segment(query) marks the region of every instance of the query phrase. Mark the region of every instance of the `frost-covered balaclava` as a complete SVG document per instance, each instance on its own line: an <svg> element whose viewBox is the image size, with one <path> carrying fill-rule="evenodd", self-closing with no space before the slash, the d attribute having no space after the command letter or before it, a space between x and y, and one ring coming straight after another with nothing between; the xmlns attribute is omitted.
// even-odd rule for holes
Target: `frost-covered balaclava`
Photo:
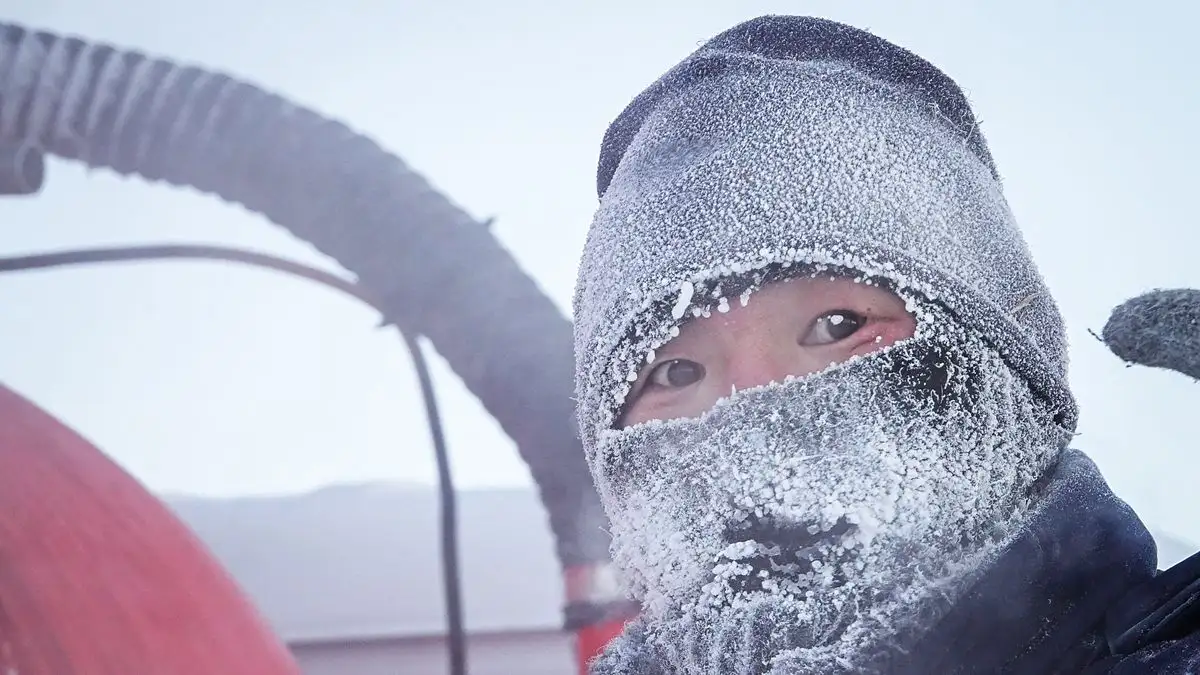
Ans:
<svg viewBox="0 0 1200 675"><path fill-rule="evenodd" d="M595 667L601 673L802 673L869 672L912 645L1016 530L1037 498L1038 482L1057 458L1075 424L1075 405L1066 386L1066 352L1061 319L1021 239L968 106L954 83L920 58L861 31L824 20L766 16L720 34L639 96L610 127L601 153L600 202L584 251L575 301L577 384L582 442L612 527L614 559L644 615ZM636 374L685 322L753 301L756 287L798 274L850 276L861 283L884 284L906 300L918 323L914 338L811 375L732 394L699 419L654 421L618 430L616 422Z"/></svg>

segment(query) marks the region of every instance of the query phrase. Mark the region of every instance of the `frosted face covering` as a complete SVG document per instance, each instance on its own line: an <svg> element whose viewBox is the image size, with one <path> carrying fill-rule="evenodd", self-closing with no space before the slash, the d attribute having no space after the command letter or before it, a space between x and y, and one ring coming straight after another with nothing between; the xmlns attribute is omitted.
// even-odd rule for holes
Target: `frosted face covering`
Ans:
<svg viewBox="0 0 1200 675"><path fill-rule="evenodd" d="M1024 383L984 341L934 305L914 303L919 324L914 338L806 377L735 393L700 418L650 422L600 433L593 470L612 524L614 557L636 597L643 602L650 643L681 673L751 672L857 672L859 656L905 646L904 631L939 614L955 597L970 571L991 558L1006 536L1018 527L1030 503L1032 488L1063 446L1065 436Z"/></svg>

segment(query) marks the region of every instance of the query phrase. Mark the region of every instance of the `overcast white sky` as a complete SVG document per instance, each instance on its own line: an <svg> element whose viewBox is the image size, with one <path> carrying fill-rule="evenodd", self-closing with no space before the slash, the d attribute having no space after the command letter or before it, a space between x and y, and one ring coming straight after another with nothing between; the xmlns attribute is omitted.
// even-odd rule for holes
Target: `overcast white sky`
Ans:
<svg viewBox="0 0 1200 675"><path fill-rule="evenodd" d="M967 89L1006 181L1006 192L1066 317L1073 344L1072 381L1084 412L1076 446L1094 456L1115 488L1153 526L1200 541L1191 415L1200 403L1200 389L1179 375L1125 368L1086 332L1101 329L1111 306L1150 287L1200 285L1195 217L1200 92L1190 45L1200 9L1192 3L1067 1L957 2L655 2L620 0L572 6L565 3L263 0L171 1L8 0L3 19L132 47L237 74L349 123L394 150L479 218L497 216L494 232L567 312L576 262L594 204L594 170L599 140L608 122L639 90L707 38L741 20L765 13L811 13L866 27L933 60ZM375 329L375 313L323 288L267 272L210 263L153 263L0 276L0 379L73 425L157 491L229 494L296 491L334 482L381 479L432 482L434 466L415 380L402 343L393 331ZM74 246L171 241L233 244L334 267L306 246L264 220L207 197L54 162L45 192L33 199L0 201L0 256ZM527 484L528 472L494 423L440 362L434 364L457 478L462 486Z"/></svg>

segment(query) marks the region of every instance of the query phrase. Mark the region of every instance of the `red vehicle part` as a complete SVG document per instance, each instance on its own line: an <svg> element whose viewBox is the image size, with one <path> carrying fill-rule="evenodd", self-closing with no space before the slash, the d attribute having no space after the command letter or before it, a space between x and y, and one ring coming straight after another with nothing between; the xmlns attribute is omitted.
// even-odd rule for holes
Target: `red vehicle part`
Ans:
<svg viewBox="0 0 1200 675"><path fill-rule="evenodd" d="M0 385L0 672L24 675L129 675L135 673L169 673L173 675L297 675L301 672L288 651L230 577L182 522L143 486L82 437L18 394Z"/></svg>
<svg viewBox="0 0 1200 675"><path fill-rule="evenodd" d="M567 568L564 575L565 585L567 627L575 632L578 672L582 675L587 675L590 662L604 650L608 643L622 632L627 622L636 617L640 607L623 596L611 563L575 566Z"/></svg>
<svg viewBox="0 0 1200 675"><path fill-rule="evenodd" d="M590 662L601 653L612 639L620 635L629 619L619 619L582 627L577 633L578 672L582 675L588 675Z"/></svg>

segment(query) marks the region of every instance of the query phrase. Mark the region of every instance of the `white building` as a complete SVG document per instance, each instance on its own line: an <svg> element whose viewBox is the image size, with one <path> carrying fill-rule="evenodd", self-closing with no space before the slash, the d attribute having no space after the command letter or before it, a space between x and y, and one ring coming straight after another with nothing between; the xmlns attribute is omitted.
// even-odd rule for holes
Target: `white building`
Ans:
<svg viewBox="0 0 1200 675"><path fill-rule="evenodd" d="M300 496L223 500L168 497L168 502L208 545L244 587L295 654L306 675L439 675L447 671L437 494L428 488L392 485L335 486ZM534 491L527 490L460 491L458 501L462 590L469 651L469 672L473 675L574 675L576 671L572 635L561 631L561 577L544 511ZM1169 566L1193 553L1195 548L1170 536L1158 535L1161 566Z"/></svg>
<svg viewBox="0 0 1200 675"><path fill-rule="evenodd" d="M306 675L437 675L447 672L444 607L436 493L427 488L390 485L336 486L297 496L222 500L173 497L166 500L238 580L293 651ZM458 496L461 581L471 675L576 675L573 635L563 632L561 575L544 511L535 493L527 490L463 491Z"/></svg>

